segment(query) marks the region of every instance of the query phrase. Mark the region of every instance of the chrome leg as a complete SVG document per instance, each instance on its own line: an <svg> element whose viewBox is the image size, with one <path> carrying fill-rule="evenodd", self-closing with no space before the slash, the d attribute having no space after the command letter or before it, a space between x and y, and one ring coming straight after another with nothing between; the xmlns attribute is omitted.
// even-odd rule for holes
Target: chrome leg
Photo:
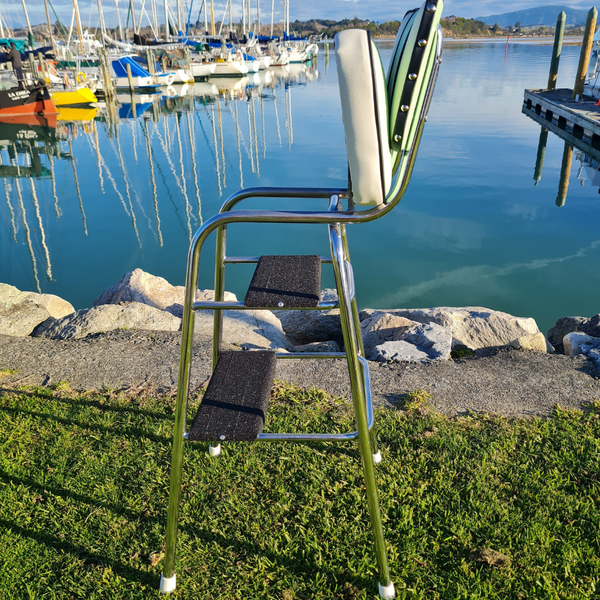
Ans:
<svg viewBox="0 0 600 600"><path fill-rule="evenodd" d="M362 460L366 490L372 530L375 544L375 550L380 576L380 592L384 593L389 598L393 598L392 592L393 586L390 576L377 490L370 437L366 412L366 404L363 390L361 369L358 358L359 346L352 312L349 288L344 263L345 258L343 244L339 225L329 225L331 249L335 276L339 299L341 323L346 350L353 401L359 437L359 446Z"/></svg>
<svg viewBox="0 0 600 600"><path fill-rule="evenodd" d="M351 301L351 312L358 346L361 356L366 359L364 348L357 305L356 296L354 295ZM374 463L379 464L382 459L381 454L378 448L377 433L375 420L370 430L371 449ZM344 223L340 227L344 253L346 260L350 264L350 257L347 236L346 227ZM365 380L361 365L361 384ZM366 396L366 392L363 392Z"/></svg>
<svg viewBox="0 0 600 600"><path fill-rule="evenodd" d="M214 301L223 301L224 297L225 283L225 263L224 263L226 243L226 225L217 229L216 237L215 270L215 278ZM212 369L214 370L221 352L222 340L223 318L223 314L221 309L214 309L214 316L213 340L212 357Z"/></svg>
<svg viewBox="0 0 600 600"><path fill-rule="evenodd" d="M189 390L194 322L194 313L192 309L198 277L199 253L195 253L192 246L188 259L185 297L183 313L178 383L174 429L166 534L165 551L165 559L160 588L163 593L169 593L175 590L175 574L174 569L177 534L177 525L179 509L183 458L184 434Z"/></svg>

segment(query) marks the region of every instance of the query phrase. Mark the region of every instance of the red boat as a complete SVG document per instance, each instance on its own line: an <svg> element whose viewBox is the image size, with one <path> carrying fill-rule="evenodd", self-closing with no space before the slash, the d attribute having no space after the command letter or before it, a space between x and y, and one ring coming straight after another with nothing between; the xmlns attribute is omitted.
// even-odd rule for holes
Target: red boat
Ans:
<svg viewBox="0 0 600 600"><path fill-rule="evenodd" d="M56 114L57 112L46 86L40 84L26 87L25 89L14 88L6 90L0 88L0 118L27 115L49 115Z"/></svg>

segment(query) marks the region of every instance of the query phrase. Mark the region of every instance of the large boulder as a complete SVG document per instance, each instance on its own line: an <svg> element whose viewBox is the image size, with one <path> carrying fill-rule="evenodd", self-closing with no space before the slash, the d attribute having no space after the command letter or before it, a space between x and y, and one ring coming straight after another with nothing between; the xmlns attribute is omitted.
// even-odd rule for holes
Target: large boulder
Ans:
<svg viewBox="0 0 600 600"><path fill-rule="evenodd" d="M176 331L180 329L181 320L168 312L154 308L142 303L134 302L121 305L104 305L78 311L61 319L55 320L48 320L34 331L33 336L51 339L67 340L81 338L91 334L120 329L130 329Z"/></svg>
<svg viewBox="0 0 600 600"><path fill-rule="evenodd" d="M434 323L450 329L452 336L452 347L463 345L473 350L484 348L503 346L519 338L540 333L534 318L515 317L506 313L481 307L437 307L428 309L402 309L385 311L389 314L407 318L412 321L423 323ZM360 312L360 320L364 320L381 311L366 309Z"/></svg>
<svg viewBox="0 0 600 600"><path fill-rule="evenodd" d="M579 326L587 320L583 317L575 316L566 316L558 319L553 327L548 330L546 337L549 343L560 353L564 353L563 342L564 336L571 332L578 331Z"/></svg>
<svg viewBox="0 0 600 600"><path fill-rule="evenodd" d="M280 320L286 336L296 345L303 345L315 342L334 341L340 346L344 345L341 326L339 308L329 310L307 310L273 311ZM321 302L337 301L337 293L335 289L324 289L321 293Z"/></svg>
<svg viewBox="0 0 600 600"><path fill-rule="evenodd" d="M596 315L583 321L579 326L579 330L592 337L600 338L600 314Z"/></svg>
<svg viewBox="0 0 600 600"><path fill-rule="evenodd" d="M119 304L125 302L133 302L142 303L155 308L166 311L180 318L182 317L185 292L185 286L173 286L164 278L155 276L145 272L138 268L125 274L119 283L109 287L98 297L93 302L94 307L107 304ZM206 301L214 299L214 290L197 290L197 301ZM237 301L236 295L225 291L225 301Z"/></svg>
<svg viewBox="0 0 600 600"><path fill-rule="evenodd" d="M0 284L0 334L24 337L29 336L38 325L50 317L59 318L74 312L74 308L71 304L55 295L20 291L16 287L5 284Z"/></svg>
<svg viewBox="0 0 600 600"><path fill-rule="evenodd" d="M542 353L553 353L554 349L541 331L540 333L524 336L510 342L507 346L522 350L531 351Z"/></svg>
<svg viewBox="0 0 600 600"><path fill-rule="evenodd" d="M576 356L582 354L589 355L590 351L600 349L600 338L591 336L581 332L572 332L563 337L564 353L569 356Z"/></svg>
<svg viewBox="0 0 600 600"><path fill-rule="evenodd" d="M388 313L376 313L361 323L361 327L366 357L372 360L389 361L415 361L446 360L450 357L452 338L450 330L435 323L419 323L400 316L393 315Z"/></svg>

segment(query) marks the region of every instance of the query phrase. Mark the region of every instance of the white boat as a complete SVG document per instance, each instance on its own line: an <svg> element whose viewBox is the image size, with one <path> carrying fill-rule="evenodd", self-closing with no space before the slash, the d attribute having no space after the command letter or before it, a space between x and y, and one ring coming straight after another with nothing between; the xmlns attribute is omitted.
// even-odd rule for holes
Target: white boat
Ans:
<svg viewBox="0 0 600 600"><path fill-rule="evenodd" d="M191 72L194 78L194 79L210 77L215 71L215 62L209 62L191 61L190 66Z"/></svg>
<svg viewBox="0 0 600 600"><path fill-rule="evenodd" d="M134 90L156 90L161 84L155 82L153 76L136 62L131 56L124 56L111 61L112 76L117 90L124 89L128 90L131 88L127 72L127 65L129 65L131 74L131 84ZM165 77L162 81L166 82L169 78ZM170 85L170 83L165 83L162 85ZM160 80L160 76L156 77Z"/></svg>
<svg viewBox="0 0 600 600"><path fill-rule="evenodd" d="M239 60L233 60L215 59L215 68L213 74L214 77L242 77L248 74L248 68L244 62Z"/></svg>

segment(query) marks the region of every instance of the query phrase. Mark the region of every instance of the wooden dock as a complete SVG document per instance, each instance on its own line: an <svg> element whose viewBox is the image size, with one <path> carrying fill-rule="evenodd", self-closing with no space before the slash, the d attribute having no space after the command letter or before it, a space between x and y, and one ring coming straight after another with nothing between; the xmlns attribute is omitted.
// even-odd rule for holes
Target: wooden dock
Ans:
<svg viewBox="0 0 600 600"><path fill-rule="evenodd" d="M538 90L526 89L524 93L524 99L522 112L530 116L541 124L545 122L570 135L575 139L595 150L600 150L600 106L597 106L597 100L584 96L577 103L572 98L572 89ZM561 137L567 137L560 133ZM581 147L580 143L575 145Z"/></svg>

